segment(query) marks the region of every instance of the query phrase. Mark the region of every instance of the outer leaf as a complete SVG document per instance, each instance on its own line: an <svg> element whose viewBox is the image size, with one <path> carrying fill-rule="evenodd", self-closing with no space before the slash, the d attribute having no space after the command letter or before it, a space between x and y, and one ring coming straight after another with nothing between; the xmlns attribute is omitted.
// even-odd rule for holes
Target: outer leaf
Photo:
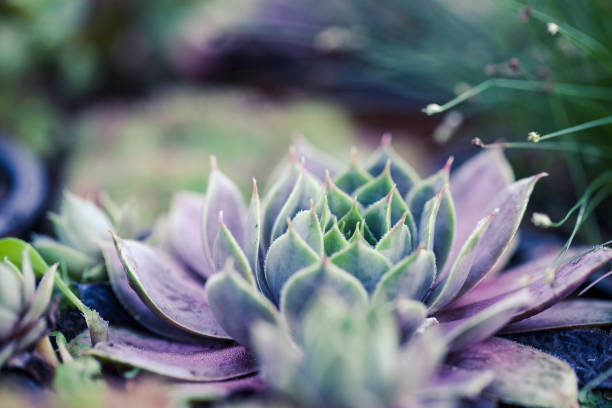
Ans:
<svg viewBox="0 0 612 408"><path fill-rule="evenodd" d="M214 318L210 309L204 298L204 286L202 282L194 277L171 258L159 250L155 250L144 244L134 241L121 239L113 235L115 244L131 285L144 303L156 314L170 324L191 334L208 337L223 338L229 338Z"/></svg>
<svg viewBox="0 0 612 408"><path fill-rule="evenodd" d="M573 292L590 276L612 259L612 249L602 247L589 252L561 266L551 275L548 268L533 271L519 275L515 272L511 274L506 273L486 283L488 287L486 292L490 297L472 303L450 308L442 314L437 316L441 320L455 320L473 315L501 299L514 293L524 288L528 289L532 300L513 317L513 322L529 317L546 309ZM526 269L520 268L519 272Z"/></svg>
<svg viewBox="0 0 612 408"><path fill-rule="evenodd" d="M212 249L219 230L219 225L218 218L221 211L225 214L226 225L238 243L244 242L244 233L245 217L246 211L242 196L237 186L218 169L216 163L216 159L212 155L211 160L212 171L209 177L203 215L203 224L204 243L208 256L212 261Z"/></svg>
<svg viewBox="0 0 612 408"><path fill-rule="evenodd" d="M451 363L467 370L492 370L495 374L495 379L487 391L500 398L503 402L528 406L555 407L569 407L577 405L577 384L576 377L573 371L567 364L556 358L530 347L500 338L490 338L484 342L476 344L452 356Z"/></svg>
<svg viewBox="0 0 612 408"><path fill-rule="evenodd" d="M466 319L446 323L442 323L442 328L446 333L446 337L450 345L450 350L458 350L479 342L489 337L510 321L515 313L529 302L529 293L526 291L521 291L501 300L478 313Z"/></svg>
<svg viewBox="0 0 612 408"><path fill-rule="evenodd" d="M214 244L214 245L212 254L216 272L222 270L228 261L231 260L238 273L250 284L254 285L255 283L252 270L246 257L230 231L224 224L222 213L220 213L219 220L220 225L218 234Z"/></svg>
<svg viewBox="0 0 612 408"><path fill-rule="evenodd" d="M24 248L33 248L26 242L17 238L2 238L0 241L0 254L2 254L2 258L7 257L9 261L21 269L22 265L22 255ZM41 277L46 272L49 267L45 261L37 251L33 249L29 251L33 269L37 277Z"/></svg>
<svg viewBox="0 0 612 408"><path fill-rule="evenodd" d="M425 204L443 190L439 211L435 221L435 230L434 251L436 254L438 268L442 270L450 252L453 243L455 224L455 211L452 196L448 187L450 167L453 161L452 156L443 168L435 174L427 179L423 180L411 190L406 200L408 203L411 213L414 218L416 225L421 225L421 219L425 208Z"/></svg>
<svg viewBox="0 0 612 408"><path fill-rule="evenodd" d="M265 294L267 297L271 297L270 291L266 283L262 263L263 260L260 255L261 234L262 226L260 203L256 180L253 178L253 191L251 201L247 213L247 217L245 227L245 237L243 246L245 255L253 272L257 286L261 292Z"/></svg>
<svg viewBox="0 0 612 408"><path fill-rule="evenodd" d="M432 292L428 298L427 302L431 313L440 310L451 302L459 293L467 278L475 258L477 249L486 230L488 229L491 222L498 212L495 211L487 217L479 221L479 222L454 261L450 271L445 278Z"/></svg>
<svg viewBox="0 0 612 408"><path fill-rule="evenodd" d="M331 262L350 273L358 279L369 293L372 293L381 277L389 270L390 265L386 258L377 252L366 243L363 240L359 235L349 246L333 255L330 259Z"/></svg>
<svg viewBox="0 0 612 408"><path fill-rule="evenodd" d="M47 308L51 299L51 295L54 287L54 281L58 264L54 264L45 273L40 281L33 298L28 300L31 302L26 314L23 318L23 324L27 324L41 317Z"/></svg>
<svg viewBox="0 0 612 408"><path fill-rule="evenodd" d="M110 283L114 293L118 300L126 311L140 324L154 333L170 339L186 342L192 342L201 340L201 337L192 335L170 324L149 309L149 307L140 299L138 295L130 286L127 275L114 245L108 244L103 246L103 253Z"/></svg>
<svg viewBox="0 0 612 408"><path fill-rule="evenodd" d="M337 161L331 156L322 151L319 150L309 143L302 137L298 137L294 142L296 156L298 160L304 159L306 170L321 181L325 180L326 173L329 173L333 176L338 172L339 168Z"/></svg>
<svg viewBox="0 0 612 408"><path fill-rule="evenodd" d="M531 193L537 181L547 174L541 173L534 176L522 179L507 187L497 198L492 205L492 209L499 208L499 214L491 223L482 239L483 245L479 246L472 268L460 293L464 293L478 284L495 265L502 255L508 249L524 215Z"/></svg>
<svg viewBox="0 0 612 408"><path fill-rule="evenodd" d="M281 290L286 281L297 271L318 261L319 257L304 241L295 231L290 222L288 231L283 235L273 242L267 254L264 268L266 280L271 291L275 302L279 302Z"/></svg>
<svg viewBox="0 0 612 408"><path fill-rule="evenodd" d="M361 307L366 307L368 300L368 296L364 288L359 281L353 276L327 261L324 261L320 263L303 269L294 274L287 282L282 290L280 308L289 323L295 328L300 326L295 323L300 321L304 313L308 308L310 303L316 295L322 291L332 291L341 297L348 305L357 305Z"/></svg>
<svg viewBox="0 0 612 408"><path fill-rule="evenodd" d="M339 188L334 183L329 176L326 177L325 194L326 198L328 207L332 214L336 216L339 219L345 216L351 209L353 205L353 199L346 193Z"/></svg>
<svg viewBox="0 0 612 408"><path fill-rule="evenodd" d="M376 246L376 250L388 258L392 265L396 263L411 253L413 248L412 236L410 230L405 223L405 219L408 213L406 211L404 217L400 218L393 228L382 237Z"/></svg>
<svg viewBox="0 0 612 408"><path fill-rule="evenodd" d="M323 253L323 235L320 223L313 205L311 209L299 212L293 220L293 226L296 232L311 248L315 252L321 256Z"/></svg>
<svg viewBox="0 0 612 408"><path fill-rule="evenodd" d="M80 281L83 271L90 268L97 263L97 259L90 256L83 252L77 250L72 247L62 244L48 237L42 236L35 236L32 244L36 249L49 263L53 263L57 262L65 264L70 275L74 280Z"/></svg>
<svg viewBox="0 0 612 408"><path fill-rule="evenodd" d="M400 218L405 217L404 221L410 230L411 236L416 238L417 234L417 226L412 215L403 199L395 188L393 192L391 204L391 225L395 225Z"/></svg>
<svg viewBox="0 0 612 408"><path fill-rule="evenodd" d="M419 181L419 177L416 171L395 152L391 146L391 138L390 134L383 135L380 148L375 152L366 167L367 171L375 177L380 175L384 170L388 162L390 163L390 173L394 182L397 186L399 192L404 197L412 187Z"/></svg>
<svg viewBox="0 0 612 408"><path fill-rule="evenodd" d="M434 400L451 400L461 398L477 398L482 392L494 379L494 373L489 371L479 372L461 369L457 367L442 365L436 372L433 378L425 388L422 393L428 398Z"/></svg>
<svg viewBox="0 0 612 408"><path fill-rule="evenodd" d="M256 365L253 357L243 347L212 340L201 340L199 344L184 344L166 340L140 333L132 332L125 329L118 329L110 328L109 333L109 341L96 344L94 348L87 351L88 354L103 360L115 363L130 365L153 373L172 378L189 381L214 381L235 378L256 372Z"/></svg>
<svg viewBox="0 0 612 408"><path fill-rule="evenodd" d="M284 205L280 211L272 229L272 242L287 230L287 220L293 218L299 211L309 209L312 200L318 196L319 190L318 182L310 175L306 171L302 164L302 169L295 186Z"/></svg>
<svg viewBox="0 0 612 408"><path fill-rule="evenodd" d="M258 292L250 285L239 277L235 271L226 269L223 273L216 274L208 282L206 288L206 295L213 313L217 320L228 334L236 341L246 346L250 345L250 330L257 322L261 321L278 324L278 313L275 308L262 294Z"/></svg>
<svg viewBox="0 0 612 408"><path fill-rule="evenodd" d="M429 250L418 249L401 261L383 276L377 286L373 296L373 302L376 304L383 302L394 302L398 299L406 299L422 300L427 293L435 277L436 272L435 255Z"/></svg>
<svg viewBox="0 0 612 408"><path fill-rule="evenodd" d="M544 330L580 327L587 327L612 324L612 301L588 299L576 299L560 302L541 312L524 320L520 320L505 327L501 332L505 334L530 332Z"/></svg>
<svg viewBox="0 0 612 408"><path fill-rule="evenodd" d="M175 194L172 201L167 224L167 238L171 249L174 254L194 271L206 278L214 273L214 269L211 262L207 256L202 229L202 219L204 211L205 201L205 195L183 191Z"/></svg>
<svg viewBox="0 0 612 408"><path fill-rule="evenodd" d="M450 260L454 259L473 230L477 222L491 211L493 203L506 187L514 181L514 177L512 169L505 157L502 150L488 149L470 159L451 175L450 184L456 215L455 239L451 251Z"/></svg>
<svg viewBox="0 0 612 408"><path fill-rule="evenodd" d="M436 218L437 220L442 199L444 195L444 189L428 201L425 205L421 219L419 230L419 236L420 244L424 246L428 250L433 251L434 249Z"/></svg>

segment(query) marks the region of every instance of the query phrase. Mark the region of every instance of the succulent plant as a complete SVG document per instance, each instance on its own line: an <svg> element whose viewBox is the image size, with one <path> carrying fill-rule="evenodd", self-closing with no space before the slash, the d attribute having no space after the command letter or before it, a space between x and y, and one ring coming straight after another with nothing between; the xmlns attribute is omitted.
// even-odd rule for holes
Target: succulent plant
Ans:
<svg viewBox="0 0 612 408"><path fill-rule="evenodd" d="M67 191L64 195L59 214L52 213L48 216L53 224L57 239L39 235L35 236L32 243L45 260L51 263L58 262L65 268L70 279L79 282L98 281L107 279L106 269L102 252L103 246L112 245L109 233L110 229L131 238L136 237L138 225L138 217L133 207L128 204L119 206L106 195L102 196L102 209L89 201L75 195Z"/></svg>
<svg viewBox="0 0 612 408"><path fill-rule="evenodd" d="M404 336L390 308L362 305L358 307L330 292L321 291L309 305L300 324L298 336L284 325L273 325L261 322L256 324L253 331L254 349L261 367L261 375L275 392L286 399L289 406L302 407L331 406L335 407L448 406L462 397L475 397L493 380L493 373L488 371L476 372L451 368L442 364L446 350L445 340L434 329L409 336L408 340L404 342Z"/></svg>
<svg viewBox="0 0 612 408"><path fill-rule="evenodd" d="M6 257L0 264L0 368L14 355L31 347L43 336L47 328L47 323L44 316L51 298L57 265L50 267L44 274L37 288L36 279L30 256L31 247L27 247L21 252L20 265L15 265Z"/></svg>
<svg viewBox="0 0 612 408"><path fill-rule="evenodd" d="M177 193L168 217L165 248L155 248L140 242L115 237L117 253L109 255L108 272L115 293L128 312L146 328L171 341L118 329L110 330L110 342L97 345L91 352L98 357L134 365L176 378L211 381L241 376L257 370L247 350L252 344L252 326L261 321L276 325L287 323L293 332L301 328L304 313L316 293L326 288L351 303L392 308L403 330L408 331L433 316L452 351L470 348L475 353L487 353L493 347L530 354L518 344L483 341L500 330L513 330L518 319L535 331L544 325L542 321L523 320L557 303L612 258L612 251L602 246L558 265L553 254L497 276L512 252L512 244L534 186L544 173L516 181L501 151L490 151L479 154L450 176L451 160L435 175L423 180L390 146L390 137L384 137L382 145L363 166L354 153L347 169L334 173L325 170L338 168L304 144L291 152L289 163L280 169L261 204L255 181L250 205L246 208L238 187L218 170L215 160L205 196L193 193ZM555 306L547 310L546 325L591 325L589 313L562 314L563 307ZM576 386L572 371L566 366L563 372L568 381L550 381L550 395L575 400ZM505 361L489 359L486 367L498 373L495 381L504 383L510 370ZM498 387L502 399L520 403L521 386ZM542 405L555 405L543 398ZM233 339L243 346L226 343ZM535 373L538 368L525 363Z"/></svg>

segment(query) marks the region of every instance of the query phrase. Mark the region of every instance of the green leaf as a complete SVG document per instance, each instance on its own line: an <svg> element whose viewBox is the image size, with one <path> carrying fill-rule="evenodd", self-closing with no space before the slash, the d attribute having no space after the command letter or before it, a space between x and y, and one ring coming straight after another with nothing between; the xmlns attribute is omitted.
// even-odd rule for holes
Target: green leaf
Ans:
<svg viewBox="0 0 612 408"><path fill-rule="evenodd" d="M334 222L332 227L324 236L324 245L325 253L328 257L341 250L350 244L348 242L342 233L339 228L338 223L336 218L334 218Z"/></svg>
<svg viewBox="0 0 612 408"><path fill-rule="evenodd" d="M293 219L293 226L298 235L310 246L313 251L320 255L323 255L323 234L320 223L313 205L311 205L311 209L299 212Z"/></svg>
<svg viewBox="0 0 612 408"><path fill-rule="evenodd" d="M334 180L335 185L349 195L359 188L373 179L372 175L371 175L359 167L358 159L356 155L356 150L351 150L351 161L349 166L340 174Z"/></svg>
<svg viewBox="0 0 612 408"><path fill-rule="evenodd" d="M369 173L376 177L383 173L385 168L389 166L391 177L401 196L405 196L412 187L419 181L419 177L417 173L391 146L391 138L390 134L383 135L380 148L373 154L366 168Z"/></svg>
<svg viewBox="0 0 612 408"><path fill-rule="evenodd" d="M353 276L328 261L324 260L318 264L303 269L295 273L287 282L282 291L280 307L281 311L294 330L298 330L304 312L308 310L310 303L318 293L331 291L342 298L349 305L363 307L367 306L368 300L368 295L361 283Z"/></svg>
<svg viewBox="0 0 612 408"><path fill-rule="evenodd" d="M405 223L405 219L409 212L406 212L404 216L400 218L390 231L389 231L381 238L376 246L376 250L387 258L393 265L411 253L413 248L412 236L410 230Z"/></svg>
<svg viewBox="0 0 612 408"><path fill-rule="evenodd" d="M32 244L41 255L45 259L51 263L58 262L65 265L71 278L76 281L81 281L83 273L86 270L97 264L98 259L90 256L83 252L77 250L70 246L64 245L48 237L35 235Z"/></svg>
<svg viewBox="0 0 612 408"><path fill-rule="evenodd" d="M325 191L328 206L332 214L334 215L339 219L345 216L351 209L353 205L353 199L346 193L337 187L327 174L326 180Z"/></svg>
<svg viewBox="0 0 612 408"><path fill-rule="evenodd" d="M425 205L421 219L419 230L419 238L420 244L424 246L425 249L432 251L434 250L435 230L436 220L439 212L440 206L444 192L442 189L438 194L429 200Z"/></svg>
<svg viewBox="0 0 612 408"><path fill-rule="evenodd" d="M309 209L311 201L319 196L319 184L311 175L307 173L303 166L293 190L287 199L285 204L280 211L272 229L272 242L287 231L287 220L293 218L299 211Z"/></svg>
<svg viewBox="0 0 612 408"><path fill-rule="evenodd" d="M358 208L359 204L355 200L349 212L342 217L338 222L338 226L340 230L344 235L348 239L354 234L358 224L364 225L364 221L360 213Z"/></svg>
<svg viewBox="0 0 612 408"><path fill-rule="evenodd" d="M378 201L372 204L365 210L363 218L370 231L372 232L374 239L373 245L391 229L391 205L392 195L394 187L391 192Z"/></svg>
<svg viewBox="0 0 612 408"><path fill-rule="evenodd" d="M449 255L453 242L455 223L455 213L453 200L450 192L449 183L449 178L450 168L453 161L452 156L443 168L435 174L416 185L410 192L407 198L408 205L417 225L421 225L421 221L422 215L425 209L425 204L439 193L444 188L438 213L436 217L435 226L434 252L437 260L438 267L441 271Z"/></svg>
<svg viewBox="0 0 612 408"><path fill-rule="evenodd" d="M30 248L29 253L32 266L37 277L41 277L49 268L48 265L40 254L25 241L15 238L2 238L0 241L0 259L4 259L6 257L15 265L20 269L22 265L22 253L25 248Z"/></svg>
<svg viewBox="0 0 612 408"><path fill-rule="evenodd" d="M357 232L356 238L349 246L334 254L330 259L331 262L353 275L360 281L369 293L373 292L379 280L389 270L390 265L386 258L368 245Z"/></svg>
<svg viewBox="0 0 612 408"><path fill-rule="evenodd" d="M288 231L272 243L266 257L264 268L266 280L271 291L275 302L279 302L281 290L286 281L297 271L318 261L319 257L296 232L293 227L290 221Z"/></svg>
<svg viewBox="0 0 612 408"><path fill-rule="evenodd" d="M222 211L219 216L219 228L217 237L215 241L212 254L216 272L222 270L229 260L231 259L236 270L249 284L255 284L254 278L248 260L238 244L232 234L224 224Z"/></svg>
<svg viewBox="0 0 612 408"><path fill-rule="evenodd" d="M423 299L429 290L434 280L436 273L435 255L429 250L418 249L409 256L405 258L396 265L383 276L377 286L373 296L373 302L377 304L389 302L394 302L399 299L413 299L419 301Z"/></svg>
<svg viewBox="0 0 612 408"><path fill-rule="evenodd" d="M274 305L252 286L240 278L236 272L228 267L221 273L215 274L208 281L206 287L206 295L211 309L216 319L224 330L236 341L246 346L250 345L250 331L254 324L261 321L278 324L278 313Z"/></svg>
<svg viewBox="0 0 612 408"><path fill-rule="evenodd" d="M260 202L256 180L253 178L253 191L251 201L247 213L247 217L245 226L244 249L244 253L248 261L255 278L257 286L261 292L270 298L270 291L265 280L264 272L260 260L261 226L261 217Z"/></svg>
<svg viewBox="0 0 612 408"><path fill-rule="evenodd" d="M367 207L384 197L389 193L395 184L391 176L390 170L391 162L388 162L381 174L357 190L354 195L359 203L365 207Z"/></svg>

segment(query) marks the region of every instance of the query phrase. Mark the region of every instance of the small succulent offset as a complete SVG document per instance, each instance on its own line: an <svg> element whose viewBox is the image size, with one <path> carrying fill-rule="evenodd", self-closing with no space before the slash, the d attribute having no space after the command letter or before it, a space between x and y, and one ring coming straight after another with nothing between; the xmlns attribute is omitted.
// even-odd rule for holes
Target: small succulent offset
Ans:
<svg viewBox="0 0 612 408"><path fill-rule="evenodd" d="M390 307L356 307L343 299L323 290L315 297L306 311L297 331L290 331L283 325L273 325L262 322L255 324L253 331L254 349L261 367L261 375L273 390L291 407L317 407L321 406L340 407L433 407L450 406L460 398L474 398L493 380L493 373L489 371L476 372L454 368L442 365L447 346L442 337L433 330L417 334L410 333L408 339L403 338L407 333L399 328Z"/></svg>
<svg viewBox="0 0 612 408"><path fill-rule="evenodd" d="M0 369L14 355L31 347L43 337L48 327L44 316L51 298L57 265L50 267L44 274L37 288L36 279L30 257L30 247L26 247L21 254L21 265L15 265L6 257L0 264Z"/></svg>
<svg viewBox="0 0 612 408"><path fill-rule="evenodd" d="M98 281L107 279L106 269L102 252L104 246L112 245L109 234L110 229L126 237L134 238L137 232L138 218L133 206L126 204L119 206L106 195L101 196L102 208L69 192L65 192L59 214L51 213L49 217L53 225L57 239L39 235L34 237L32 244L45 259L48 263L59 262L65 268L71 280L79 282Z"/></svg>
<svg viewBox="0 0 612 408"><path fill-rule="evenodd" d="M146 328L173 342L120 329L110 330L110 342L99 344L90 352L96 356L182 379L208 381L239 377L257 370L247 349L226 341L232 339L248 348L253 345L252 328L261 321L274 325L287 324L292 331L298 330L315 295L325 288L351 304L378 308L391 307L403 331L419 325L428 317L434 317L451 350L471 350L466 356L512 353L525 356L531 353L516 343L485 340L500 330L515 331L598 323L591 320L602 305L593 302L590 313L563 314L567 304L553 305L575 290L585 279L612 258L609 248L598 248L559 266L553 265L554 256L537 259L497 277L511 253L514 239L534 186L544 173L515 181L510 167L500 150L481 153L450 175L451 160L437 173L423 180L391 147L389 137L363 166L354 153L347 168L339 172L336 162L302 145L291 151L289 164L279 169L261 204L255 181L250 204L247 209L237 186L219 171L214 160L206 194L178 193L167 219L164 249L114 236L117 251L106 264L113 290L127 311ZM561 400L576 400L576 382L568 366L564 368L567 381L547 382L553 389L537 403L552 406ZM477 368L496 371L496 381L508 385L509 362L492 358ZM521 399L522 385L497 386L499 397L511 403L533 404ZM545 318L525 319L547 309ZM525 363L534 373L539 370Z"/></svg>

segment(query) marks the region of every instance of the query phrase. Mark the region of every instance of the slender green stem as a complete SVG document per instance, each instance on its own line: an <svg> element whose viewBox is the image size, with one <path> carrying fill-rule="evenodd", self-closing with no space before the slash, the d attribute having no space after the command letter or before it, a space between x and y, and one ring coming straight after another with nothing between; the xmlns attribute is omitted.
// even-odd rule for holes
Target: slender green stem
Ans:
<svg viewBox="0 0 612 408"><path fill-rule="evenodd" d="M580 390L579 395L579 400L582 401L584 400L589 392L600 384L609 377L612 376L612 367L611 367L599 375L592 380L588 383Z"/></svg>
<svg viewBox="0 0 612 408"><path fill-rule="evenodd" d="M59 275L55 275L55 284L58 288L64 295L70 303L78 309L81 313L86 314L92 312L72 291Z"/></svg>
<svg viewBox="0 0 612 408"><path fill-rule="evenodd" d="M469 99L492 88L499 88L538 92L547 92L554 94L565 96L612 100L612 88L603 87L585 86L564 83L552 84L546 82L526 80L498 78L492 78L486 80L462 93L453 99L440 106L432 113L427 107L422 109L423 112L430 114L440 113L452 108Z"/></svg>
<svg viewBox="0 0 612 408"><path fill-rule="evenodd" d="M506 142L485 144L480 139L476 138L471 141L475 145L482 148L521 149L547 150L571 152L588 156L593 156L599 158L612 158L612 152L602 152L599 147L591 145L580 145L564 143L543 143L521 142Z"/></svg>
<svg viewBox="0 0 612 408"><path fill-rule="evenodd" d="M587 122L560 130L540 136L539 140L542 141L569 134L584 130L590 129L596 127L608 125L612 124L612 114L610 116Z"/></svg>

